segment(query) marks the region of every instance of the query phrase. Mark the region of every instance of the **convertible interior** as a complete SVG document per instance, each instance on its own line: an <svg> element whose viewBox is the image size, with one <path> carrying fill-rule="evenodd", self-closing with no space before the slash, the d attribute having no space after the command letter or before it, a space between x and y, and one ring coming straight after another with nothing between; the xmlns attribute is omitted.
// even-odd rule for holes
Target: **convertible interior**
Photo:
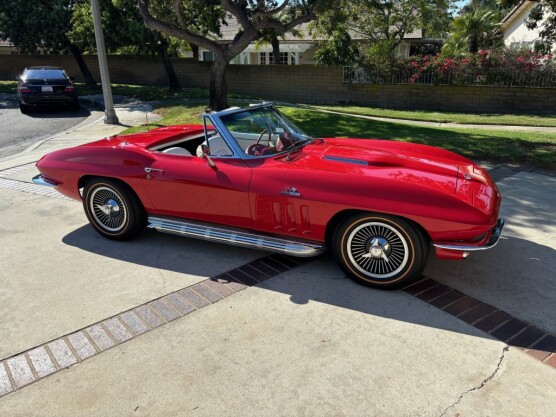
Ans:
<svg viewBox="0 0 556 417"><path fill-rule="evenodd" d="M258 156L260 155L273 154L285 147L287 141L279 135L270 133L266 129L260 134L231 132L234 137L241 148L246 154ZM164 143L153 146L150 150L162 153L185 156L195 156L202 157L203 154L201 145L206 144L204 133L196 135L183 135ZM210 155L215 156L230 156L234 154L222 137L215 132L212 132L208 139L208 143L210 150Z"/></svg>

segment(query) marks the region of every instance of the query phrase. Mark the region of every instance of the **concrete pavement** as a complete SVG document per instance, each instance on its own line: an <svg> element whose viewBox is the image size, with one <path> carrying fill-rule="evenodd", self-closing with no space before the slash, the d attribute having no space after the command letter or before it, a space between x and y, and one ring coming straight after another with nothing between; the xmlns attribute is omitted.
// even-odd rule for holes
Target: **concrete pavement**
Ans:
<svg viewBox="0 0 556 417"><path fill-rule="evenodd" d="M403 291L387 292L360 287L346 278L327 255L181 317L0 398L0 416L174 416L179 415L268 416L372 416L507 416L556 415L556 369ZM118 243L99 238L87 224L80 203L51 198L0 186L0 336L0 360L43 344L138 305L252 261L264 253L146 232L134 242ZM503 241L494 249L460 262L432 260L424 274L555 334L556 226L551 208L556 203L555 178L522 171L498 182L504 197L503 214L508 220ZM9 161L0 161L0 169L22 167L2 175L7 180L29 180L33 173L32 161L51 149L96 139L122 128L97 123L55 138ZM138 111L136 121L145 117Z"/></svg>

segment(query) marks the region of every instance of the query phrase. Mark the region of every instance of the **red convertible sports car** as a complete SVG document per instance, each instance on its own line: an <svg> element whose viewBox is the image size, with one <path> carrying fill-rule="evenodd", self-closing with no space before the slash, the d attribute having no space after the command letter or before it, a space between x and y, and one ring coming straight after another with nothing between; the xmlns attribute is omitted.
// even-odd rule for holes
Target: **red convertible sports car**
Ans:
<svg viewBox="0 0 556 417"><path fill-rule="evenodd" d="M134 237L146 226L163 232L304 257L319 255L329 248L345 273L362 284L385 288L398 288L419 277L425 267L432 242L438 258L463 259L471 252L494 247L505 223L498 218L501 198L496 186L484 169L457 154L433 147L386 140L312 138L304 133L269 103L247 107L202 114L202 125L182 125L155 129L148 132L108 137L98 141L49 153L36 164L41 174L34 178L35 183L56 187L63 195L82 201L88 220L98 233L108 238L122 240Z"/></svg>

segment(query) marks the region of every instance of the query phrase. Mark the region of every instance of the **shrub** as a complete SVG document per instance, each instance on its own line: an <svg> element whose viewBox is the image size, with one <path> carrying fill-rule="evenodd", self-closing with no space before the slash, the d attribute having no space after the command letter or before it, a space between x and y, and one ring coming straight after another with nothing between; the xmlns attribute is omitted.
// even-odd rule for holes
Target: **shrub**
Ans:
<svg viewBox="0 0 556 417"><path fill-rule="evenodd" d="M455 58L438 55L433 56L427 55L398 59L390 70L386 71L379 66L368 65L365 70L371 74L371 79L387 83L470 85L521 86L556 87L556 63L551 54L544 54L528 50L504 49L481 50L477 53Z"/></svg>

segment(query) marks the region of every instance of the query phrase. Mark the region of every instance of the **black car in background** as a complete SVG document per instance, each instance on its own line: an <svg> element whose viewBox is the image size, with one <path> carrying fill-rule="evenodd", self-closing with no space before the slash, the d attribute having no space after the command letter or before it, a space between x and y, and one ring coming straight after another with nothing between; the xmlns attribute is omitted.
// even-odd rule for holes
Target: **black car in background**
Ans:
<svg viewBox="0 0 556 417"><path fill-rule="evenodd" d="M19 101L19 106L22 113L27 113L31 107L47 105L64 105L68 106L73 110L79 110L79 104L77 90L71 79L61 67L42 66L26 67L23 73L18 79L18 84L17 93Z"/></svg>

